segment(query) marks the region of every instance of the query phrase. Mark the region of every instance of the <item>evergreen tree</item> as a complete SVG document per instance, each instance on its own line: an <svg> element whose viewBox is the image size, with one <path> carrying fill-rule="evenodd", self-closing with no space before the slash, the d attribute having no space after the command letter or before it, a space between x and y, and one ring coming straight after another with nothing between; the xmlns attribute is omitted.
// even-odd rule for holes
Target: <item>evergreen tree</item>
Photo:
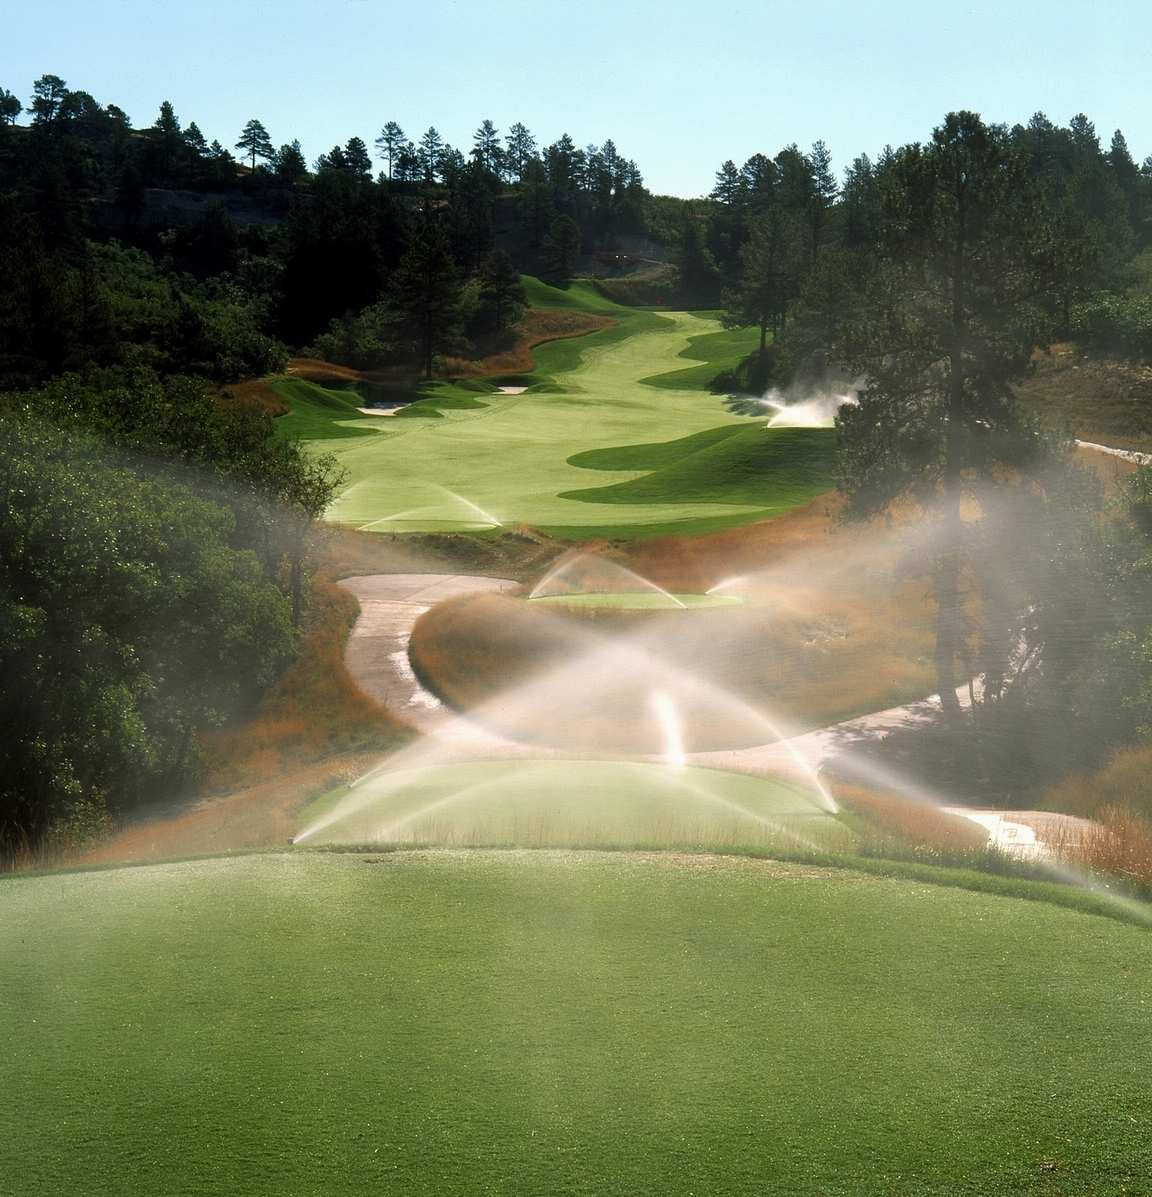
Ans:
<svg viewBox="0 0 1152 1197"><path fill-rule="evenodd" d="M30 109L34 126L49 128L55 123L67 94L67 84L57 75L45 74L35 81L33 88L33 96Z"/></svg>
<svg viewBox="0 0 1152 1197"><path fill-rule="evenodd" d="M251 171L255 171L257 158L271 162L275 156L275 150L266 128L258 119L253 118L247 122L235 147L248 157Z"/></svg>
<svg viewBox="0 0 1152 1197"><path fill-rule="evenodd" d="M395 121L389 121L382 129L380 135L375 141L380 158L388 163L387 177L391 182L394 172L394 166L397 158L408 143L401 127Z"/></svg>
<svg viewBox="0 0 1152 1197"><path fill-rule="evenodd" d="M282 146L277 153L274 163L274 170L278 177L291 184L301 179L307 175L307 166L299 140L295 140Z"/></svg>
<svg viewBox="0 0 1152 1197"><path fill-rule="evenodd" d="M1028 368L1031 351L1044 326L1034 300L1042 288L1043 211L1023 159L1002 127L986 127L976 114L951 113L926 146L905 146L885 171L882 237L849 262L838 261L822 280L839 313L832 323L834 355L852 373L869 379L858 406L840 410L841 480L853 515L876 513L906 495L939 509L939 546L933 571L937 613L935 662L941 703L951 716L960 712L955 694L965 645L961 580L966 538L959 511L966 487L995 480L1001 470L1026 468L1031 445L1014 404L1010 384Z"/></svg>
<svg viewBox="0 0 1152 1197"><path fill-rule="evenodd" d="M170 102L165 100L160 107L159 114L152 127L156 134L156 142L158 147L160 168L164 176L170 175L177 163L179 150L186 146L180 123Z"/></svg>
<svg viewBox="0 0 1152 1197"><path fill-rule="evenodd" d="M504 250L496 250L484 259L479 277L481 302L489 314L493 330L499 332L515 321L527 300L523 285L509 255Z"/></svg>
<svg viewBox="0 0 1152 1197"><path fill-rule="evenodd" d="M572 278L581 247L581 237L579 227L573 219L566 215L561 215L553 221L543 245L544 274L547 279L556 284L566 284Z"/></svg>
<svg viewBox="0 0 1152 1197"><path fill-rule="evenodd" d="M184 142L195 159L204 158L208 153L208 144L202 132L195 122L190 122L183 135Z"/></svg>
<svg viewBox="0 0 1152 1197"><path fill-rule="evenodd" d="M0 87L0 124L14 125L23 109L21 102L12 92Z"/></svg>
<svg viewBox="0 0 1152 1197"><path fill-rule="evenodd" d="M719 203L729 206L736 204L741 194L743 183L740 173L732 160L726 160L720 170L716 172L715 183L709 197Z"/></svg>
<svg viewBox="0 0 1152 1197"><path fill-rule="evenodd" d="M495 173L499 158L500 150L499 132L490 119L485 119L479 128L475 131L473 139L473 157L487 170Z"/></svg>
<svg viewBox="0 0 1152 1197"><path fill-rule="evenodd" d="M831 156L824 142L817 140L808 158L812 182L811 197L809 207L810 252L813 261L817 257L826 239L828 220L838 193L838 188L831 166Z"/></svg>
<svg viewBox="0 0 1152 1197"><path fill-rule="evenodd" d="M506 155L510 168L518 182L523 182L527 161L535 156L537 147L536 142L530 131L519 121L511 126L506 140L507 150Z"/></svg>
<svg viewBox="0 0 1152 1197"><path fill-rule="evenodd" d="M389 282L389 303L396 315L398 332L407 341L426 378L432 378L435 356L451 346L459 329L460 315L461 283L445 239L437 227L427 223L417 233Z"/></svg>
<svg viewBox="0 0 1152 1197"><path fill-rule="evenodd" d="M720 279L716 264L707 246L705 221L692 210L685 210L676 257L680 288L690 306L705 306L713 303L718 295Z"/></svg>
<svg viewBox="0 0 1152 1197"><path fill-rule="evenodd" d="M765 379L768 331L779 332L800 289L806 246L805 230L798 218L779 207L774 207L752 222L749 238L740 253L740 268L736 282L725 295L726 310L722 319L727 327L753 326L758 329L760 361L757 376L761 383Z"/></svg>
<svg viewBox="0 0 1152 1197"><path fill-rule="evenodd" d="M357 177L368 181L371 177L372 167L371 159L365 143L360 137L353 136L347 142L344 149L344 168Z"/></svg>
<svg viewBox="0 0 1152 1197"><path fill-rule="evenodd" d="M429 184L434 183L441 163L441 158L444 148L444 143L442 138L435 127L429 127L421 139L419 146L419 155L423 172L424 181Z"/></svg>

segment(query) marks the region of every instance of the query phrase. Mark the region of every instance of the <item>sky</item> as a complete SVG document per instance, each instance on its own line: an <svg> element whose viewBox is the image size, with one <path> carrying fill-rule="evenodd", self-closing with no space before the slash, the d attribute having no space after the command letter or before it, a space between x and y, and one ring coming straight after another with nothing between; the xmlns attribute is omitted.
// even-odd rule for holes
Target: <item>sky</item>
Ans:
<svg viewBox="0 0 1152 1197"><path fill-rule="evenodd" d="M6 4L0 36L0 83L28 103L33 79L47 72L126 110L135 125L152 124L161 100L171 100L179 117L231 148L249 117L262 119L277 145L298 137L309 159L356 134L371 145L385 121L396 120L414 141L431 124L452 144L467 150L476 127L487 117L503 132L519 120L545 145L568 131L579 146L613 139L621 153L637 161L651 191L688 197L708 193L720 163L824 139L839 171L858 154L926 138L947 111L965 107L1011 125L1042 109L1059 124L1083 110L1106 142L1121 127L1137 162L1152 154L1152 4L1147 0L953 2L903 0L839 3L834 0L582 0L561 4L540 0L420 0L402 5L388 0L196 0L178 5L156 0L59 0L47 6Z"/></svg>

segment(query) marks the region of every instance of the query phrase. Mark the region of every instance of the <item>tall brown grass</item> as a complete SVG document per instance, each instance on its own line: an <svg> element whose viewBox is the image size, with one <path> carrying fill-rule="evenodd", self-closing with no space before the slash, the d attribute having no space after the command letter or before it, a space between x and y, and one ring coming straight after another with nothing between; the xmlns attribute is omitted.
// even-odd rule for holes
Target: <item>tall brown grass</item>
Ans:
<svg viewBox="0 0 1152 1197"><path fill-rule="evenodd" d="M930 803L907 798L898 794L874 790L844 783L833 782L832 792L839 803L852 813L858 815L870 825L879 846L892 843L928 856L984 854L987 850L988 832L974 822L943 810Z"/></svg>
<svg viewBox="0 0 1152 1197"><path fill-rule="evenodd" d="M405 724L358 688L343 663L344 647L359 610L354 597L322 576L313 585L307 625L299 657L264 699L250 720L206 737L204 747L209 766L208 787L215 790L251 786L325 757L370 751L384 752L401 744L412 734Z"/></svg>
<svg viewBox="0 0 1152 1197"><path fill-rule="evenodd" d="M1071 863L1119 880L1128 888L1144 895L1152 895L1152 745L1137 745L1117 752L1103 768L1094 773L1071 776L1047 792L1044 807L1094 820L1092 826L1074 841L1058 847L1061 855Z"/></svg>
<svg viewBox="0 0 1152 1197"><path fill-rule="evenodd" d="M1078 864L1097 874L1117 879L1129 890L1145 896L1152 896L1152 820L1141 816L1126 806L1108 805L1099 810L1095 823L1061 854L1071 863Z"/></svg>
<svg viewBox="0 0 1152 1197"><path fill-rule="evenodd" d="M1043 802L1044 808L1089 818L1097 818L1104 809L1110 807L1124 807L1146 819L1152 819L1152 745L1138 745L1118 751L1103 768L1092 774L1079 774L1066 779L1048 791Z"/></svg>

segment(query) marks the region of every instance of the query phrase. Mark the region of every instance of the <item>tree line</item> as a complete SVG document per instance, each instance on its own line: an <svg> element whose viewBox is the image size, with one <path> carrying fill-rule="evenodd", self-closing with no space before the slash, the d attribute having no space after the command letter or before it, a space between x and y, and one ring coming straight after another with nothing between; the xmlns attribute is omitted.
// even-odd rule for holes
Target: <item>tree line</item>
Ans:
<svg viewBox="0 0 1152 1197"><path fill-rule="evenodd" d="M1068 437L1041 427L1018 404L1014 388L1031 370L1035 349L1070 338L1152 361L1152 324L1140 334L1137 254L1152 244L1152 160L1137 168L1119 131L1105 150L1086 116L1062 129L1039 113L1028 124L1007 128L964 111L949 114L927 141L886 150L876 163L857 157L837 186L821 145L805 156L790 146L773 160L757 156L739 170L727 162L719 173L700 251L729 272L726 320L760 327L760 350L746 363L743 384L757 389L829 365L859 381L858 404L842 408L838 418L840 487L851 519L917 510L927 515L926 578L936 609L935 665L953 783L1020 793L1097 762L1112 747L1146 734L1152 723L1152 540L1146 515L1150 470L1138 472L1119 501L1110 502L1073 460ZM1128 343L1119 346L1101 313L1127 314ZM938 785L946 766L936 758L929 773ZM972 702L962 711L957 691L967 684Z"/></svg>

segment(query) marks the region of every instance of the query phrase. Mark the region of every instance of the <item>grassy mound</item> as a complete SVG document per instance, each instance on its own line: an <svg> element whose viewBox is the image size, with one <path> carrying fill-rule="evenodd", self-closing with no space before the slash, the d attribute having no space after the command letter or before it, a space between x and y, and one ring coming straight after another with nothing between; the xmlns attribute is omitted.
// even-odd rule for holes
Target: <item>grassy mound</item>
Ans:
<svg viewBox="0 0 1152 1197"><path fill-rule="evenodd" d="M0 1021L7 1061L0 1096L0 1169L13 1193L130 1197L160 1193L655 1194L711 1193L851 1197L1023 1194L1098 1197L1140 1192L1152 1168L1149 1007L1152 1002L1152 941L1145 930L1059 907L841 871L752 860L651 854L438 852L274 855L0 881Z"/></svg>
<svg viewBox="0 0 1152 1197"><path fill-rule="evenodd" d="M681 352L680 357L696 361L700 364L648 377L642 380L647 385L665 389L709 390L714 378L722 372L735 370L745 358L757 348L759 343L759 331L755 328L738 328L703 334L690 338L688 347Z"/></svg>
<svg viewBox="0 0 1152 1197"><path fill-rule="evenodd" d="M594 503L630 503L677 502L761 504L775 508L798 506L830 488L834 483L835 430L818 428L769 430L758 424L751 426L715 429L664 445L629 446L592 455L585 454L569 461L599 469L626 468L652 470L646 476L607 486L564 492L559 497ZM623 459L633 463L627 467L607 463Z"/></svg>
<svg viewBox="0 0 1152 1197"><path fill-rule="evenodd" d="M791 785L735 773L643 763L578 760L493 762L450 764L386 772L320 799L299 815L307 844L564 847L635 845L666 848L753 849L757 851L840 850L850 848L855 838L847 825L828 813L820 799Z"/></svg>

